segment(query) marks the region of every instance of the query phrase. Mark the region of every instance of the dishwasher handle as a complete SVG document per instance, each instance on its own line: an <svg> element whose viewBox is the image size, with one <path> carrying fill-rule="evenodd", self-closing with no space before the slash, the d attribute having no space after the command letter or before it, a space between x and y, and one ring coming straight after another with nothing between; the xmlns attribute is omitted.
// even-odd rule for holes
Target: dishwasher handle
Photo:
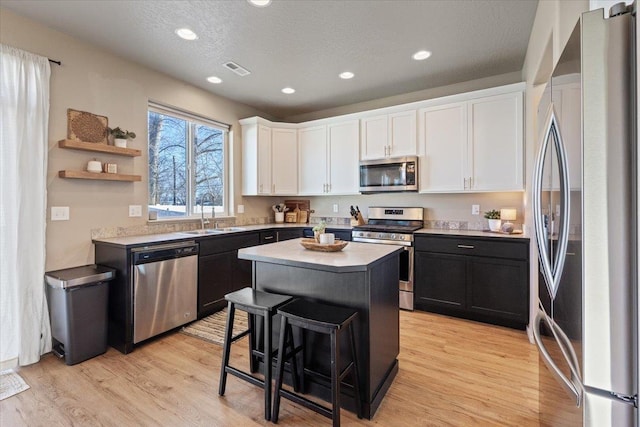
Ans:
<svg viewBox="0 0 640 427"><path fill-rule="evenodd" d="M131 250L133 259L133 264L136 265L184 257L198 255L199 251L199 245L194 241L189 241L171 244L165 244L135 248Z"/></svg>

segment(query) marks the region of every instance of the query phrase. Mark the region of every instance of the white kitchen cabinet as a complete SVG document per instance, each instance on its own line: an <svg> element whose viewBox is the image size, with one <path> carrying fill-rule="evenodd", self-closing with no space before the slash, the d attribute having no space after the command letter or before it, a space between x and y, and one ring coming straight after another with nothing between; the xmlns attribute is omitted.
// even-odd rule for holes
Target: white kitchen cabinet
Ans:
<svg viewBox="0 0 640 427"><path fill-rule="evenodd" d="M299 194L304 195L320 195L326 193L328 161L327 150L327 129L326 125L298 129L298 163L299 167L298 186Z"/></svg>
<svg viewBox="0 0 640 427"><path fill-rule="evenodd" d="M419 110L420 141L422 154L420 165L420 193L440 192L520 191L524 189L523 138L523 102L522 91L492 96L480 97L471 100L427 107Z"/></svg>
<svg viewBox="0 0 640 427"><path fill-rule="evenodd" d="M468 175L467 188L472 191L511 191L524 189L523 123L523 97L522 92L511 93L475 99L468 102L468 116L469 148L467 175Z"/></svg>
<svg viewBox="0 0 640 427"><path fill-rule="evenodd" d="M295 128L273 128L267 125L265 120L258 118L249 118L241 121L242 127L242 173L243 177L242 184L242 195L297 195L297 132Z"/></svg>
<svg viewBox="0 0 640 427"><path fill-rule="evenodd" d="M272 148L271 155L271 179L272 183L271 194L278 195L297 195L298 158L297 153L297 129L287 129L273 128L271 131L271 144Z"/></svg>
<svg viewBox="0 0 640 427"><path fill-rule="evenodd" d="M298 159L299 169L298 191L300 195L357 194L359 189L358 162L359 122L356 120L298 129L299 155Z"/></svg>
<svg viewBox="0 0 640 427"><path fill-rule="evenodd" d="M416 111L413 110L363 118L361 121L361 130L362 136L360 156L362 160L378 159L388 157L399 157L416 155L417 151L416 126Z"/></svg>
<svg viewBox="0 0 640 427"><path fill-rule="evenodd" d="M419 162L420 192L450 192L463 191L466 166L467 148L467 104L462 102L425 108L419 111L420 128L422 133L421 138L424 142L424 155Z"/></svg>
<svg viewBox="0 0 640 427"><path fill-rule="evenodd" d="M359 193L359 155L358 151L359 143L359 124L357 120L331 124L328 125L328 133L329 183L328 193L332 194L355 194Z"/></svg>

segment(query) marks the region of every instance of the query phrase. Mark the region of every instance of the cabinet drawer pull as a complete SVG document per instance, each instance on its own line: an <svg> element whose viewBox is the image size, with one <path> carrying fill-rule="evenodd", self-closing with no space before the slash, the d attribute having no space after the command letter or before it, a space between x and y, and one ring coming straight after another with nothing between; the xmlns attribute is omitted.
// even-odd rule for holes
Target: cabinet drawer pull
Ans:
<svg viewBox="0 0 640 427"><path fill-rule="evenodd" d="M457 246L458 248L467 249L473 249L476 247L473 245L466 245L458 244Z"/></svg>
<svg viewBox="0 0 640 427"><path fill-rule="evenodd" d="M571 256L575 256L576 254L571 252L567 252L566 255Z"/></svg>
<svg viewBox="0 0 640 427"><path fill-rule="evenodd" d="M274 238L274 236L266 236L265 235L264 240L270 240Z"/></svg>

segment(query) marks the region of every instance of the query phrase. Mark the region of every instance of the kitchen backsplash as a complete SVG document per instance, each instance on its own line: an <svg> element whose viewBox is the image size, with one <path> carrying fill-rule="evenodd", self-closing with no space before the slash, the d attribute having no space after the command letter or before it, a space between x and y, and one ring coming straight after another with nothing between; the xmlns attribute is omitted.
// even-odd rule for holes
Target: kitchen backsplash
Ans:
<svg viewBox="0 0 640 427"><path fill-rule="evenodd" d="M199 220L192 221L168 222L149 223L142 225L127 227L111 227L91 229L91 239L101 238L124 237L138 235L159 234L183 231L188 231L200 228L201 224ZM451 230L484 230L488 229L488 225L487 220L470 221L448 220L424 220L425 228ZM275 222L274 216L265 216L263 217L249 217L225 218L215 219L219 227L225 227L247 225L252 225L271 224ZM329 226L334 225L346 226L350 225L351 218L320 216L316 216L312 215L309 220L309 225L312 226L323 221ZM521 228L521 224L514 223L516 229Z"/></svg>

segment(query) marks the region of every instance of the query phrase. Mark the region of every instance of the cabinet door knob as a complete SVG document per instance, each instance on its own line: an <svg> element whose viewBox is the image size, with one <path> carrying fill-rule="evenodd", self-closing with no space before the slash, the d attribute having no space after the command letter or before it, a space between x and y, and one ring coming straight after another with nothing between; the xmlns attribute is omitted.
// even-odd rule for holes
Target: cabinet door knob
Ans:
<svg viewBox="0 0 640 427"><path fill-rule="evenodd" d="M473 245L468 245L458 244L457 246L458 248L467 249L473 249L476 247Z"/></svg>

